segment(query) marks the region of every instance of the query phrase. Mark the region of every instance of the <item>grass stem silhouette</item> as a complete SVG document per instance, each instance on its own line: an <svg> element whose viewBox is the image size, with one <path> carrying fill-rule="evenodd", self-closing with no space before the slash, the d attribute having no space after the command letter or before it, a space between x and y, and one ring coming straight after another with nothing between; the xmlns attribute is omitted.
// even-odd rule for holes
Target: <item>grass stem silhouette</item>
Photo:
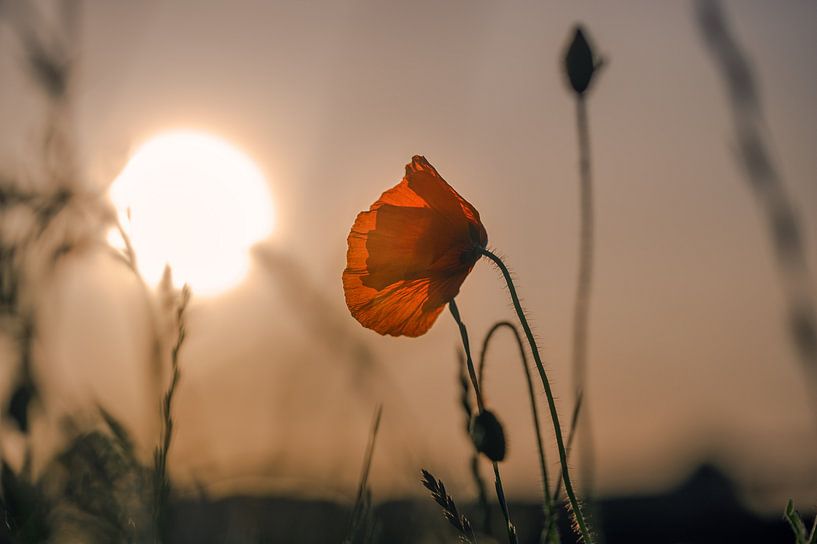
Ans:
<svg viewBox="0 0 817 544"><path fill-rule="evenodd" d="M381 419L383 407L381 403L375 410L372 425L366 450L355 502L352 513L346 538L343 544L349 544L368 541L371 515L371 493L368 485L368 481L375 447Z"/></svg>
<svg viewBox="0 0 817 544"><path fill-rule="evenodd" d="M764 118L759 92L750 61L734 37L721 4L714 0L699 0L696 5L698 24L706 45L723 80L731 107L733 124L737 142L737 161L743 168L747 185L756 198L762 215L766 220L783 291L787 301L788 323L791 340L809 384L808 389L815 417L817 417L817 310L805 252L805 243L799 218L781 175L772 158L766 136L768 131Z"/></svg>
<svg viewBox="0 0 817 544"><path fill-rule="evenodd" d="M185 313L190 297L190 289L186 284L182 289L179 299L175 317L177 330L176 340L171 350L171 380L161 403L162 427L162 435L160 443L154 451L154 522L156 526L157 541L161 542L166 529L167 512L171 489L171 483L168 475L167 466L168 455L172 441L174 425L172 414L172 406L180 376L179 355L186 337Z"/></svg>

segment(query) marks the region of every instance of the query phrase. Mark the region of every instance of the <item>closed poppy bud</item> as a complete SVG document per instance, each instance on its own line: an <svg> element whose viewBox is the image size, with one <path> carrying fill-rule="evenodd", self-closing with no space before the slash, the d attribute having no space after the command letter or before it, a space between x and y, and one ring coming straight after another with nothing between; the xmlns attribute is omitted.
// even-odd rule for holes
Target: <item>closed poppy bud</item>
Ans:
<svg viewBox="0 0 817 544"><path fill-rule="evenodd" d="M504 460L506 453L506 442L503 427L494 414L490 411L484 410L472 419L470 430L473 441L477 450L485 455L492 461L496 462Z"/></svg>
<svg viewBox="0 0 817 544"><path fill-rule="evenodd" d="M582 95L588 88L590 84L594 73L597 67L593 52L584 34L581 26L577 26L575 32L573 39L566 53L564 61L567 74L572 88L577 94Z"/></svg>

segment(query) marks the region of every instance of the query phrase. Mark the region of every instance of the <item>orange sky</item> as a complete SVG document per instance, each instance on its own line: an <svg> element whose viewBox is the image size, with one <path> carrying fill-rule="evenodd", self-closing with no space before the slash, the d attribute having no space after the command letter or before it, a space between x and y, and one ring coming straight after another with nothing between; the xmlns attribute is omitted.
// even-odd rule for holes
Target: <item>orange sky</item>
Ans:
<svg viewBox="0 0 817 544"><path fill-rule="evenodd" d="M224 488L293 486L307 480L320 490L348 490L356 478L371 412L378 398L386 403L381 448L374 469L375 492L384 495L413 489L421 463L465 493L469 488L454 355L459 339L448 314L420 340L383 338L361 328L345 311L340 281L348 231L356 214L399 180L412 154L424 154L481 215L491 243L515 272L556 386L564 419L569 415L570 326L577 260L578 190L574 106L561 77L560 58L573 23L583 21L607 63L589 97L597 214L597 265L591 314L590 401L597 437L600 484L605 491L671 484L703 456L727 463L749 493L784 487L813 495L817 440L798 366L784 329L784 304L763 220L735 162L731 120L721 81L701 41L689 3L492 2L488 1L339 2L87 2L82 21L81 64L76 87L77 120L86 170L98 184L113 178L134 146L156 131L190 127L221 135L245 149L268 175L277 200L278 228L265 247L298 263L286 281L257 267L244 287L219 299L194 303L178 404L179 436L171 459L180 477ZM817 153L816 3L727 2L735 33L755 64L775 159L801 216L812 277L817 273ZM112 275L103 267L86 263L65 284L64 321L53 318L62 342L83 341L59 350L65 371L84 376L70 386L77 396L86 383L126 411L147 398L123 375L138 376L138 356L118 357L119 348L133 333L124 325L101 336L99 322L115 328L138 315L138 307L124 311L114 301L132 299L126 287L102 289L92 278ZM494 345L486 392L509 432L511 456L504 469L510 494L536 494L535 451L514 347L504 339ZM5 129L0 134L0 159L18 165L23 150L32 148L42 103L17 70L19 58L7 27L0 26L0 119ZM499 274L483 261L467 281L457 302L474 338L480 338L494 320L513 317ZM361 345L373 352L378 379L359 360ZM309 296L292 293L295 279L312 286ZM78 292L96 301L77 313Z"/></svg>

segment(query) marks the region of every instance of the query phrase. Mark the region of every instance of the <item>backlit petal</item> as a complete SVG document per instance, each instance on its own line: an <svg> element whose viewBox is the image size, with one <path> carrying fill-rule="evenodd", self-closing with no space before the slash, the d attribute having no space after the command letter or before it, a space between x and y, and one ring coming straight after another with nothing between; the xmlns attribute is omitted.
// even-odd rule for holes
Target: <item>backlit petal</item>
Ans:
<svg viewBox="0 0 817 544"><path fill-rule="evenodd" d="M353 316L364 326L384 335L417 337L427 332L447 303L457 295L468 270L458 276L443 278L427 278L399 281L382 290L378 290L362 285L359 276L344 274L343 280L347 303Z"/></svg>
<svg viewBox="0 0 817 544"><path fill-rule="evenodd" d="M358 215L348 237L347 267L342 275L346 301L351 313L361 324L382 334L417 336L427 331L447 303L455 297L478 257L475 247L485 247L487 237L476 210L448 185L422 156L415 156L406 168L406 175L400 183L382 194L369 210Z"/></svg>

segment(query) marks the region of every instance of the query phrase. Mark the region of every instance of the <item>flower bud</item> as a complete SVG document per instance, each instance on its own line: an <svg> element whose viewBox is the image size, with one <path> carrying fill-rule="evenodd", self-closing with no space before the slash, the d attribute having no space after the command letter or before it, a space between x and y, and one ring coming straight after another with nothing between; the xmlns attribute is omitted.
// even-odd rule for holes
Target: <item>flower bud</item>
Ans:
<svg viewBox="0 0 817 544"><path fill-rule="evenodd" d="M576 26L575 33L573 39L567 51L564 59L565 67L571 86L578 95L582 95L588 88L590 84L594 73L597 67L593 52L585 36L581 26Z"/></svg>
<svg viewBox="0 0 817 544"><path fill-rule="evenodd" d="M477 450L485 455L492 461L496 462L504 460L506 453L506 442L503 427L494 414L490 411L484 410L472 419L470 428L471 436Z"/></svg>

